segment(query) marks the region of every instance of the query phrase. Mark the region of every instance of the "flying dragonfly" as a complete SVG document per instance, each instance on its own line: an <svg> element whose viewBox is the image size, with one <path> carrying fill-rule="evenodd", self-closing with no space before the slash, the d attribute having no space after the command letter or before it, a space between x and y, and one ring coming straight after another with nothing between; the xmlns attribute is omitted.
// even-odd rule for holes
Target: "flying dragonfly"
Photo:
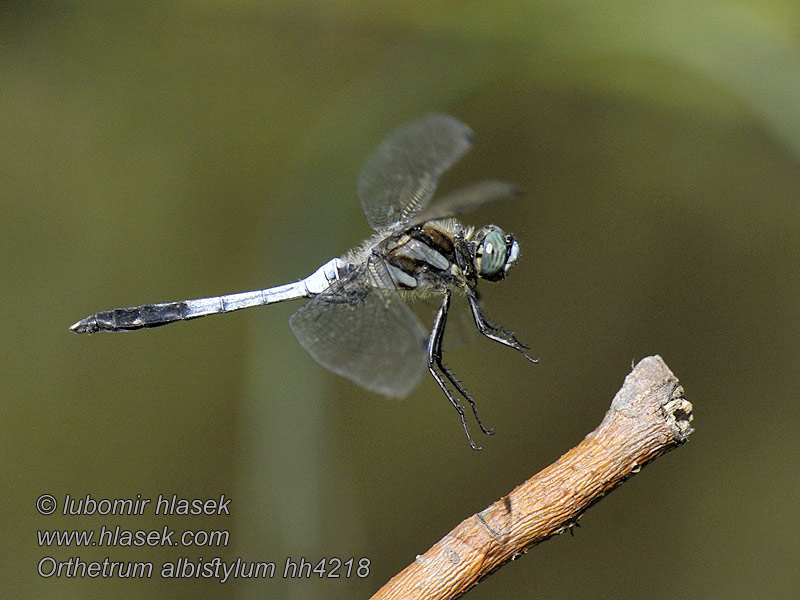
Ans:
<svg viewBox="0 0 800 600"><path fill-rule="evenodd" d="M308 277L293 283L261 290L201 299L144 305L99 312L73 324L70 329L77 333L127 331L301 298L311 299L290 316L289 325L298 342L319 364L369 390L391 397L404 398L417 386L426 367L458 413L471 448L479 450L470 433L458 394L468 402L479 426L486 435L494 433L482 424L475 400L442 362L442 343L453 291L465 294L476 328L486 337L518 351L531 362L537 362L511 331L489 322L478 303L478 280L501 281L519 256L519 246L514 237L493 224L477 229L463 225L455 218L467 211L519 194L512 184L491 180L478 183L430 204L440 176L464 155L474 142L471 128L449 115L431 114L405 124L384 140L367 160L358 179L358 194L366 218L375 235L340 258L333 258ZM442 300L430 333L404 301L404 296L442 295Z"/></svg>

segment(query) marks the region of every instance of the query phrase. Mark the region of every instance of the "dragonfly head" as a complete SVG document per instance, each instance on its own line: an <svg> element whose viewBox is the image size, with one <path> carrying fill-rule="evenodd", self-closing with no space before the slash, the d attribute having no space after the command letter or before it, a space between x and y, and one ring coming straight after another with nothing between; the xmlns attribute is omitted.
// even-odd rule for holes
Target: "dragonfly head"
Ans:
<svg viewBox="0 0 800 600"><path fill-rule="evenodd" d="M478 274L481 278L491 281L498 281L504 278L507 271L519 256L519 245L511 234L507 234L497 226L490 225L480 230L477 235L477 247L475 253L475 263Z"/></svg>

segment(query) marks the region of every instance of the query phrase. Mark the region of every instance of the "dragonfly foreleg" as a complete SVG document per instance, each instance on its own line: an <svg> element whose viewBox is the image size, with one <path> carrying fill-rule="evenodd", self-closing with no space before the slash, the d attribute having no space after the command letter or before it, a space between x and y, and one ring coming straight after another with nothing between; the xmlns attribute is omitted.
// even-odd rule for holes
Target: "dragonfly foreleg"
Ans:
<svg viewBox="0 0 800 600"><path fill-rule="evenodd" d="M436 369L436 366L455 388L469 403L476 419L482 431L489 436L494 431L485 427L482 422L477 409L477 404L473 398L442 362L442 343L452 291L447 290L440 308L437 314L429 341L428 348L428 368L435 380L459 414L465 433L470 444L473 449L480 450L482 447L475 444L469 431L463 407L447 385L442 376Z"/></svg>
<svg viewBox="0 0 800 600"><path fill-rule="evenodd" d="M471 287L467 286L466 291L467 297L475 324L480 333L488 338L518 351L526 358L533 363L537 363L538 359L533 358L526 353L527 346L519 341L513 332L509 330L491 323L484 314L479 304L476 292Z"/></svg>

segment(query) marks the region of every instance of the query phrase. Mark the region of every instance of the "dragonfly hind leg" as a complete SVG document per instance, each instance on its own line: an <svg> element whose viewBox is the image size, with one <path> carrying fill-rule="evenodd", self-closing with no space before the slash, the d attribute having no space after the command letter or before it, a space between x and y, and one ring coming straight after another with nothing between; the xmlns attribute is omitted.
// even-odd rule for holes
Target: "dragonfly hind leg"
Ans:
<svg viewBox="0 0 800 600"><path fill-rule="evenodd" d="M447 385L442 374L468 402L476 419L483 433L490 435L495 431L484 426L479 415L476 402L473 398L442 362L442 343L451 297L451 290L446 290L444 299L436 317L428 346L428 368L437 383L457 411L469 443L474 450L481 450L481 446L476 445L469 431L463 407ZM442 373L437 372L436 366Z"/></svg>
<svg viewBox="0 0 800 600"><path fill-rule="evenodd" d="M534 363L538 363L538 359L532 357L526 352L528 346L520 342L512 331L496 325L490 322L485 316L479 305L476 292L467 285L466 291L468 300L475 324L481 334L492 340L514 349L521 353L525 358Z"/></svg>

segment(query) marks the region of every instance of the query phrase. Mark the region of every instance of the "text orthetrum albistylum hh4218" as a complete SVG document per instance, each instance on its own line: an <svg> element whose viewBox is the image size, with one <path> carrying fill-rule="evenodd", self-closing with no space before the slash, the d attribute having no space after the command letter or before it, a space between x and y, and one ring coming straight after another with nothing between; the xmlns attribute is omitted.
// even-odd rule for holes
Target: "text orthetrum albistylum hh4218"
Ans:
<svg viewBox="0 0 800 600"><path fill-rule="evenodd" d="M467 400L483 433L493 433L481 423L475 400L442 362L442 342L453 290L465 294L477 329L487 337L520 352L527 359L534 362L512 331L490 323L479 306L477 291L478 280L501 281L520 253L514 237L493 224L477 229L462 225L455 217L470 210L518 194L513 184L490 180L476 184L430 204L440 176L472 146L473 134L466 125L449 115L431 114L402 126L381 143L364 165L358 183L358 194L368 222L375 234L358 248L327 262L311 275L295 283L254 291L201 299L145 305L99 312L71 325L74 332L124 331L159 326L182 320L302 298L311 298L290 317L289 326L303 348L321 365L367 389L387 396L404 397L418 384L426 366L458 413L469 443L475 449L457 393ZM443 298L430 333L402 299L410 294L439 294Z"/></svg>

